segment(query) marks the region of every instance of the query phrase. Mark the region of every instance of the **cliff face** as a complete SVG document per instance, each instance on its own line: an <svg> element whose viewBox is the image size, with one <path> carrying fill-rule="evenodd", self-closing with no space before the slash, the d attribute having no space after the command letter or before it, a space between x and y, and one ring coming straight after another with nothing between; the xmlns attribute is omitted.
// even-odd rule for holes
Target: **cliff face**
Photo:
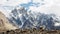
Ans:
<svg viewBox="0 0 60 34"><path fill-rule="evenodd" d="M2 12L0 12L0 30L13 30L18 28L16 26L12 26L14 25L10 23L9 22L8 20Z"/></svg>

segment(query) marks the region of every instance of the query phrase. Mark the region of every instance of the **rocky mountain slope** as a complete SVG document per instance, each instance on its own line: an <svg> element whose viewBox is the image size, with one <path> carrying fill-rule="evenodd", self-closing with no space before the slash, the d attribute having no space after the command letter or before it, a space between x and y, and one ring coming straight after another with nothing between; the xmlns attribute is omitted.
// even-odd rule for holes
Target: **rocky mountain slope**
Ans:
<svg viewBox="0 0 60 34"><path fill-rule="evenodd" d="M10 23L9 22L8 20L2 12L0 12L0 31L5 30L13 30L18 28L16 26L12 26L14 25Z"/></svg>
<svg viewBox="0 0 60 34"><path fill-rule="evenodd" d="M48 30L54 29L60 29L59 22L60 24L60 17L58 17L54 14L46 14L35 11L29 11L27 10L23 7L19 8L16 8L11 11L10 16L9 18L8 16L9 21L14 24L18 26L19 28L26 29L24 28L28 29L37 28L37 29L41 26L45 28L46 29L50 29ZM57 23L57 24L56 25L56 23ZM57 28L57 27L58 27L59 28Z"/></svg>

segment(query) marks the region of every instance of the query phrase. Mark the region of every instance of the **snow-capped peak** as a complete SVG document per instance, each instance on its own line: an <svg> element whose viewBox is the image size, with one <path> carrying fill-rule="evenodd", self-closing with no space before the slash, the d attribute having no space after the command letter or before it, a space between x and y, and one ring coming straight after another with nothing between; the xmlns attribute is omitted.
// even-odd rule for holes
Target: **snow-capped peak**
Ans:
<svg viewBox="0 0 60 34"><path fill-rule="evenodd" d="M59 23L60 23L60 19L59 21L60 18L57 18L58 17L54 14L46 14L38 12L30 11L29 11L24 8L20 8L16 9L15 7L15 9L11 11L10 18L10 20L9 18L10 22L12 22L20 28L39 28L41 26L46 26L43 28L49 29L53 29L51 28L55 29L53 28L59 25L58 22ZM54 24L56 24L57 22L57 25ZM60 27L60 26L59 26L59 27Z"/></svg>

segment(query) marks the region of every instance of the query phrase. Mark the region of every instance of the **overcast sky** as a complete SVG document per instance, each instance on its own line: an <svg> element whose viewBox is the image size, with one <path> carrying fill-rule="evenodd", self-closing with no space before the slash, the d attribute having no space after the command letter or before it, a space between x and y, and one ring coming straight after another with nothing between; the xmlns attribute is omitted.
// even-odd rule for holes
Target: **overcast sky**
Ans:
<svg viewBox="0 0 60 34"><path fill-rule="evenodd" d="M18 6L24 6L25 8L29 8L27 9L33 11L37 12L46 13L46 14L49 13L53 13L60 16L60 12L59 14L60 10L60 0L0 0L0 10L5 12L2 12L6 14L6 12L10 13L7 11L9 11Z"/></svg>

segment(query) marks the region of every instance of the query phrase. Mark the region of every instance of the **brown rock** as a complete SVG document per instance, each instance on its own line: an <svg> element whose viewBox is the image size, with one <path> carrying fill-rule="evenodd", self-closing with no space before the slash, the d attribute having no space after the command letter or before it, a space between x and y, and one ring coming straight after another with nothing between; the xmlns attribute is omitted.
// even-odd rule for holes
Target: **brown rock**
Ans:
<svg viewBox="0 0 60 34"><path fill-rule="evenodd" d="M0 31L9 30L19 29L15 26L13 26L13 23L12 25L1 11L0 13Z"/></svg>

